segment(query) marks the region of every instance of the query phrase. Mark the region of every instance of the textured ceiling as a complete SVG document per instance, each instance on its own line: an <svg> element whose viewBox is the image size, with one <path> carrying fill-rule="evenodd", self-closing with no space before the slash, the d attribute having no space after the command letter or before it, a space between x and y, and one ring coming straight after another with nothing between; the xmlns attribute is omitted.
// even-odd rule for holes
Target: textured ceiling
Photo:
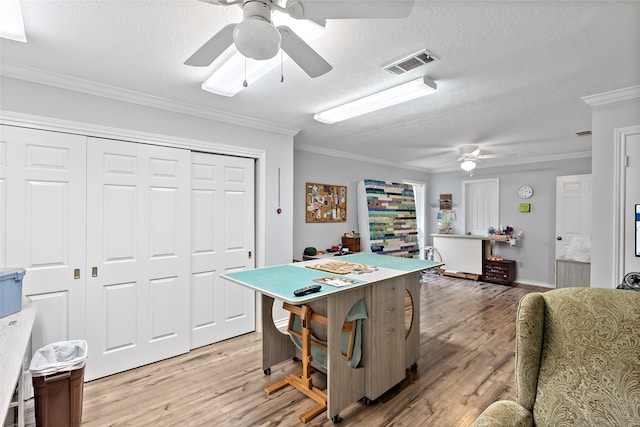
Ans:
<svg viewBox="0 0 640 427"><path fill-rule="evenodd" d="M581 97L640 84L640 2L416 1L410 17L403 19L365 20L329 20L326 34L311 44L334 67L330 73L312 80L291 61L284 62L284 84L277 68L231 99L202 91L199 87L210 71L183 65L184 61L219 29L242 18L238 6L221 7L194 0L22 1L28 44L1 39L0 45L1 74L22 78L50 76L57 81L64 78L67 86L111 88L202 109L244 116L301 130L294 138L297 148L432 170L444 170L457 167L457 146L476 143L485 154L502 154L505 158L483 161L479 167L505 163L523 163L538 159L560 159L590 155L591 137L576 137L575 132L591 128L591 112ZM439 90L436 94L330 126L313 120L313 113L425 74L437 82ZM440 59L399 77L382 70L383 65L425 48Z"/></svg>

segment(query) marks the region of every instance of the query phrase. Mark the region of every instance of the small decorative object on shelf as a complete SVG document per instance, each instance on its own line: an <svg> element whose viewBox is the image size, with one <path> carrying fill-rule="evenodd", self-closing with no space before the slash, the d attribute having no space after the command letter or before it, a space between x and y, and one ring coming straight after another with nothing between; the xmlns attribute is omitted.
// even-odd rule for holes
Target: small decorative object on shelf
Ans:
<svg viewBox="0 0 640 427"><path fill-rule="evenodd" d="M485 261L483 267L483 280L487 282L502 284L507 285L511 285L515 279L515 272L516 262L513 260L505 260L498 256L490 256Z"/></svg>
<svg viewBox="0 0 640 427"><path fill-rule="evenodd" d="M360 237L359 233L352 232L350 233L345 233L342 237L342 246L347 248L350 252L360 252Z"/></svg>

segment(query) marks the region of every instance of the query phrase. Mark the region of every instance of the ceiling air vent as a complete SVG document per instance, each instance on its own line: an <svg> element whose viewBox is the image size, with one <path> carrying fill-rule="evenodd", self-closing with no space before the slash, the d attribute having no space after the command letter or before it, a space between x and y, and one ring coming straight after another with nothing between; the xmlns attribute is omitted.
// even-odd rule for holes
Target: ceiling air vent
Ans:
<svg viewBox="0 0 640 427"><path fill-rule="evenodd" d="M431 54L428 50L425 49L406 57L396 61L390 64L383 67L384 70L396 75L400 75L405 73L418 67L426 64L433 61L437 58Z"/></svg>

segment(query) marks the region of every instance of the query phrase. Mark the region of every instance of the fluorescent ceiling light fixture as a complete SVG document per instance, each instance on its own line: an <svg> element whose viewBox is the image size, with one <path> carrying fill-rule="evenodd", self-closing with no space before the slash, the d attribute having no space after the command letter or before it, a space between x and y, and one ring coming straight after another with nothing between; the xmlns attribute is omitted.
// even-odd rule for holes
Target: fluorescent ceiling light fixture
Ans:
<svg viewBox="0 0 640 427"><path fill-rule="evenodd" d="M0 0L0 8L2 12L0 15L0 37L22 42L26 42L26 37L22 14L19 0Z"/></svg>
<svg viewBox="0 0 640 427"><path fill-rule="evenodd" d="M461 163L461 168L466 171L469 172L472 170L476 167L476 163L474 161L470 160L465 160L465 161Z"/></svg>
<svg viewBox="0 0 640 427"><path fill-rule="evenodd" d="M246 81L250 84L281 64L281 53L283 61L290 58L282 51L271 59L258 61L246 58L238 52L234 43L229 48L212 63L213 74L201 85L203 90L230 98L244 89L245 73L245 59L246 61ZM292 18L288 15L273 10L272 19L275 26L287 26L306 42L309 44L318 38L326 32L326 28L308 20L301 20Z"/></svg>
<svg viewBox="0 0 640 427"><path fill-rule="evenodd" d="M362 115L434 93L437 91L437 84L426 76L425 77L413 80L382 91L339 106L314 115L314 119L324 123L331 124Z"/></svg>

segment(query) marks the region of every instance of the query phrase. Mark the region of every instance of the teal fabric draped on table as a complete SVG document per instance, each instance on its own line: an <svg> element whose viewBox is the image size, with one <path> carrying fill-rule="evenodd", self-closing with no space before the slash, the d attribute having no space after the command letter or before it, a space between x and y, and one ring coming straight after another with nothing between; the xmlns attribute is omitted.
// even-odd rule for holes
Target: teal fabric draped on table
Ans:
<svg viewBox="0 0 640 427"><path fill-rule="evenodd" d="M366 321L367 317L367 310L363 299L360 299L353 305L347 315L345 322L349 322L356 321L356 324L353 339L353 350L352 357L345 361L349 367L356 368L361 360L362 350L362 335L361 328L362 322ZM327 352L323 348L313 345L311 347L311 354L315 362L326 368L327 363ZM340 340L341 353L347 354L350 343L350 332L342 332ZM292 314L294 317L292 329L296 332L301 333L301 321L298 315ZM294 335L290 334L290 338L298 348L302 349L302 340ZM314 336L314 340L325 344L327 343Z"/></svg>

